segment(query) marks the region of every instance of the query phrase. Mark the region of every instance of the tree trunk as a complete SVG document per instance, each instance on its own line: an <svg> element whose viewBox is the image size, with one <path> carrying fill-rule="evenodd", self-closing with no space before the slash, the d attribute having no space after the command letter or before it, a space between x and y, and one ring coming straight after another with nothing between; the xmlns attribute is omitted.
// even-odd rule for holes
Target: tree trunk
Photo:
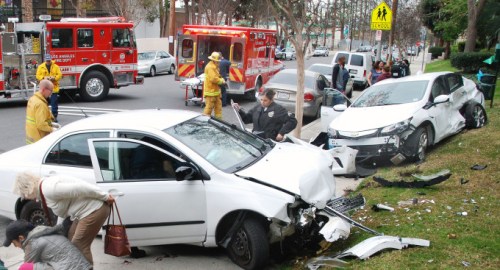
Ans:
<svg viewBox="0 0 500 270"><path fill-rule="evenodd" d="M297 67L297 84L296 101L295 116L297 120L297 127L294 129L293 134L296 138L301 138L301 130L303 123L303 115L304 93L305 68L304 61L304 51L301 49L296 49L296 53L297 61L296 59ZM295 35L297 43L293 45L297 48L302 48L304 42L302 36L303 35ZM302 30L301 28L296 30Z"/></svg>
<svg viewBox="0 0 500 270"><path fill-rule="evenodd" d="M484 6L486 0L479 0L477 6L475 5L476 1L474 0L467 0L468 10L468 24L466 32L467 39L465 45L464 52L473 52L475 48L477 35L477 21L478 17Z"/></svg>
<svg viewBox="0 0 500 270"><path fill-rule="evenodd" d="M335 41L336 27L337 9L337 1L339 0L334 0L333 9L332 26L332 38L331 49L334 49L335 47Z"/></svg>
<svg viewBox="0 0 500 270"><path fill-rule="evenodd" d="M185 24L190 24L190 15L189 0L184 0L185 19Z"/></svg>
<svg viewBox="0 0 500 270"><path fill-rule="evenodd" d="M445 44L445 49L444 54L445 52L444 59L449 59L451 49L450 51L450 41L447 41Z"/></svg>

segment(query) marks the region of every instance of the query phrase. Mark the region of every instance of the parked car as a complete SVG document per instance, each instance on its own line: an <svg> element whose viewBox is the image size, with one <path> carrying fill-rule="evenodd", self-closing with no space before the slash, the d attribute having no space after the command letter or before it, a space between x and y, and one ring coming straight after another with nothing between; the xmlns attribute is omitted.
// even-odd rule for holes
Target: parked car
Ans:
<svg viewBox="0 0 500 270"><path fill-rule="evenodd" d="M320 46L316 48L313 53L313 56L324 56L328 57L329 55L329 50L328 48L323 46Z"/></svg>
<svg viewBox="0 0 500 270"><path fill-rule="evenodd" d="M297 69L285 69L279 72L264 85L263 89L272 89L276 91L275 102L285 107L290 112L295 112L295 108L297 87ZM304 89L304 96L303 115L306 117L319 118L321 113L320 109L323 97L323 90L330 86L329 80L323 75L317 72L305 70Z"/></svg>
<svg viewBox="0 0 500 270"><path fill-rule="evenodd" d="M410 56L416 56L417 54L417 48L413 46L412 47L408 47L407 51L407 55Z"/></svg>
<svg viewBox="0 0 500 270"><path fill-rule="evenodd" d="M318 72L325 76L328 80L331 86L333 85L331 80L332 80L333 65L327 64L323 64L315 63L310 66L307 70L315 72ZM353 85L353 81L352 76L349 76L349 79L347 83L346 88L345 94L348 98L352 97Z"/></svg>
<svg viewBox="0 0 500 270"><path fill-rule="evenodd" d="M361 53L342 51L338 51L340 52L336 52L332 60L332 65L335 65L340 57L343 56L346 58L346 63L345 68L348 69L351 76L354 76L353 81L354 79L354 85L364 89L368 86L368 82L366 77L368 73L369 73L373 66L374 60L374 56L369 53Z"/></svg>
<svg viewBox="0 0 500 270"><path fill-rule="evenodd" d="M368 45L362 45L355 51L358 52L371 52L372 50L372 46Z"/></svg>
<svg viewBox="0 0 500 270"><path fill-rule="evenodd" d="M190 111L156 109L112 113L90 117L69 124L43 138L37 142L0 154L0 214L11 219L25 219L36 224L43 224L46 218L39 202L21 199L12 193L16 175L26 170L43 177L50 175L66 175L78 177L117 197L122 222L127 228L128 239L132 246L143 246L182 243L210 247L220 246L226 248L231 259L243 269L263 269L269 256L269 245L293 236L297 243L305 243L322 236L331 241L349 236L350 224L332 213L335 184L332 172L333 157L327 152L315 147L285 142L281 143L265 140L227 123ZM146 156L149 162L143 162Z"/></svg>
<svg viewBox="0 0 500 270"><path fill-rule="evenodd" d="M358 150L357 158L362 159L373 157L384 157L397 160L409 159L416 161L423 161L425 157L427 148L460 131L464 128L479 128L485 125L487 120L484 97L473 81L458 74L447 72L438 72L393 79L383 80L365 90L362 95L358 97L350 107L343 105L334 106L331 110L344 111L330 123L328 129L328 148L345 145Z"/></svg>
<svg viewBox="0 0 500 270"><path fill-rule="evenodd" d="M138 53L138 64L139 74L145 74L154 77L157 73L167 72L171 74L175 74L176 67L175 65L176 61L175 57L164 51L158 50L154 50L152 51L147 51Z"/></svg>
<svg viewBox="0 0 500 270"><path fill-rule="evenodd" d="M292 47L289 47L282 49L280 53L279 51L279 54L276 54L275 58L285 60L291 60L296 59L296 53L295 49L291 48Z"/></svg>

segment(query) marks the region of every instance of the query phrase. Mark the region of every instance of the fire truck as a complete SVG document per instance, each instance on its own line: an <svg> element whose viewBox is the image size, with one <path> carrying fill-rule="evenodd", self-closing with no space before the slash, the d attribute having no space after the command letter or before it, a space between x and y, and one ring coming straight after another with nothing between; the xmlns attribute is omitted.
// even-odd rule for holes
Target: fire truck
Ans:
<svg viewBox="0 0 500 270"><path fill-rule="evenodd" d="M177 55L177 69L176 80L182 81L202 74L212 52L217 51L222 53L223 57L231 61L227 94L243 94L252 99L255 97L255 90L259 90L271 77L282 69L284 65L281 61L275 59L275 49L277 37L275 30L243 27L205 25L184 25L182 28L182 34L178 36Z"/></svg>
<svg viewBox="0 0 500 270"><path fill-rule="evenodd" d="M63 77L59 82L61 95L68 95L73 98L78 93L83 101L101 101L107 96L110 88L118 88L134 84L142 84L144 79L138 75L137 56L137 51L132 22L126 22L122 17L107 17L105 18L64 18L57 22L14 23L14 32L1 32L0 47L0 97L28 99L36 89L36 71L39 64L43 63L45 54L50 54L52 58L60 67Z"/></svg>

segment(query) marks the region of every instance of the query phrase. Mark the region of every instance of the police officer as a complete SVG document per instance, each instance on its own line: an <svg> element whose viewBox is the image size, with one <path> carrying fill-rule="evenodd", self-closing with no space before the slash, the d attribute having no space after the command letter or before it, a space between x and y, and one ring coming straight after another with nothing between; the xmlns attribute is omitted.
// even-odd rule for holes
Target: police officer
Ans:
<svg viewBox="0 0 500 270"><path fill-rule="evenodd" d="M289 114L285 108L274 102L275 91L271 89L266 89L260 96L260 104L258 104L248 112L245 112L236 102L232 105L239 113L244 123L253 123L253 133L263 138L269 138L279 142L283 140L284 135L292 131L297 126L297 121L293 114Z"/></svg>

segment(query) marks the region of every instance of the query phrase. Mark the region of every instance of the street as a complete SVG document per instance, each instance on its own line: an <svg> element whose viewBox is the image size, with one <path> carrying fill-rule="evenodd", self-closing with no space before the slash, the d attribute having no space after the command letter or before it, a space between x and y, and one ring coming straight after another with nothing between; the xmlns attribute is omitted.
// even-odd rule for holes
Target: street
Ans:
<svg viewBox="0 0 500 270"><path fill-rule="evenodd" d="M144 247L149 257L138 259L126 258L117 258L103 254L103 243L99 237L93 244L93 251L96 263L95 269L115 269L120 265L128 269L239 269L227 256L223 249L215 248L206 249L201 247L172 245L168 246L162 246ZM108 98L102 102L94 103L78 102L74 104L67 101L60 102L60 106L72 106L117 109L135 109L164 108L196 111L201 113L202 109L200 106L192 105L185 106L184 100L185 96L185 91L179 88L179 82L175 81L173 75L161 74L155 77L146 77L144 85L126 87L119 89L111 89ZM1 100L0 107L2 118L1 127L3 131L0 135L0 153L25 145L25 135L24 126L26 101L9 101ZM23 259L21 249L12 246L8 248L0 247L0 258L7 262L6 266L18 265ZM304 63L307 68L313 63L330 63L332 57L312 57ZM228 106L223 108L223 116L226 121L236 123L236 118L231 108ZM61 115L57 118L62 126L81 118L74 116ZM255 102L248 101L238 97L229 97L240 103L244 109L248 109L254 106ZM0 239L3 243L5 228L10 220L0 217ZM284 62L286 68L296 68L296 60Z"/></svg>

